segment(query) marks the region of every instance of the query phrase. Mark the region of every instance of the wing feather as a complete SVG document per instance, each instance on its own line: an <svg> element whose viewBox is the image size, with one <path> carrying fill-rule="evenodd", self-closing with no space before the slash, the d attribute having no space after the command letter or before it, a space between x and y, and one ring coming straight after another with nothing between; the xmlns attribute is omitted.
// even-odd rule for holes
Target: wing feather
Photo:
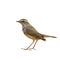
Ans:
<svg viewBox="0 0 60 60"><path fill-rule="evenodd" d="M37 38L41 38L43 36L39 33L38 33L36 29L32 27L29 27L25 29L26 33L32 36Z"/></svg>

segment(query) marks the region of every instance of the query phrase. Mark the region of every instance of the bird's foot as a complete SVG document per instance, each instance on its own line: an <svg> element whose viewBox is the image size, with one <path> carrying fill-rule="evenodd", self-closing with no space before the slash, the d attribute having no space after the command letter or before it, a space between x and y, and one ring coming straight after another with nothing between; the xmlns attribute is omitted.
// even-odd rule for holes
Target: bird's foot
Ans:
<svg viewBox="0 0 60 60"><path fill-rule="evenodd" d="M37 50L33 48L22 48L20 49L27 50L33 50L31 49Z"/></svg>
<svg viewBox="0 0 60 60"><path fill-rule="evenodd" d="M24 50L29 50L26 48L27 49L24 48L20 48Z"/></svg>
<svg viewBox="0 0 60 60"><path fill-rule="evenodd" d="M35 50L37 49L34 48L29 48Z"/></svg>
<svg viewBox="0 0 60 60"><path fill-rule="evenodd" d="M22 48L20 49L27 50L31 50L33 49L27 48Z"/></svg>

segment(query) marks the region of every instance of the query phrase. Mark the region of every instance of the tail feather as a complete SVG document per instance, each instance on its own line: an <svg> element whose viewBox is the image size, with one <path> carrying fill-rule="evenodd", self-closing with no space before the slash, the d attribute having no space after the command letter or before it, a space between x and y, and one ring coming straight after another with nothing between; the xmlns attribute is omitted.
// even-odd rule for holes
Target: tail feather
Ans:
<svg viewBox="0 0 60 60"><path fill-rule="evenodd" d="M43 33L44 38L45 37L57 38L58 37L48 35L44 35Z"/></svg>

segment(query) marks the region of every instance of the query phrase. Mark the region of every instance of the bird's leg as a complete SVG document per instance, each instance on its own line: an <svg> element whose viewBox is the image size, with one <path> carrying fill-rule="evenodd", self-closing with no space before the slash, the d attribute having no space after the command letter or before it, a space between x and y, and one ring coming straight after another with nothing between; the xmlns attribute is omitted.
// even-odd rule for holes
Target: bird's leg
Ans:
<svg viewBox="0 0 60 60"><path fill-rule="evenodd" d="M38 40L37 39L33 47L32 48L33 50L35 46Z"/></svg>
<svg viewBox="0 0 60 60"><path fill-rule="evenodd" d="M34 43L35 40L33 40L33 42L25 49L23 50L29 50L30 46Z"/></svg>

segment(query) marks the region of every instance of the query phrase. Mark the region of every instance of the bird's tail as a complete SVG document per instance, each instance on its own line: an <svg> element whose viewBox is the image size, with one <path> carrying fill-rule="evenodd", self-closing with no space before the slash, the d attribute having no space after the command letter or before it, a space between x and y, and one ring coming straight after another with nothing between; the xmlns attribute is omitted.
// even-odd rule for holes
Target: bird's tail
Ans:
<svg viewBox="0 0 60 60"><path fill-rule="evenodd" d="M43 33L44 38L45 37L57 38L58 37L48 35L44 35Z"/></svg>

